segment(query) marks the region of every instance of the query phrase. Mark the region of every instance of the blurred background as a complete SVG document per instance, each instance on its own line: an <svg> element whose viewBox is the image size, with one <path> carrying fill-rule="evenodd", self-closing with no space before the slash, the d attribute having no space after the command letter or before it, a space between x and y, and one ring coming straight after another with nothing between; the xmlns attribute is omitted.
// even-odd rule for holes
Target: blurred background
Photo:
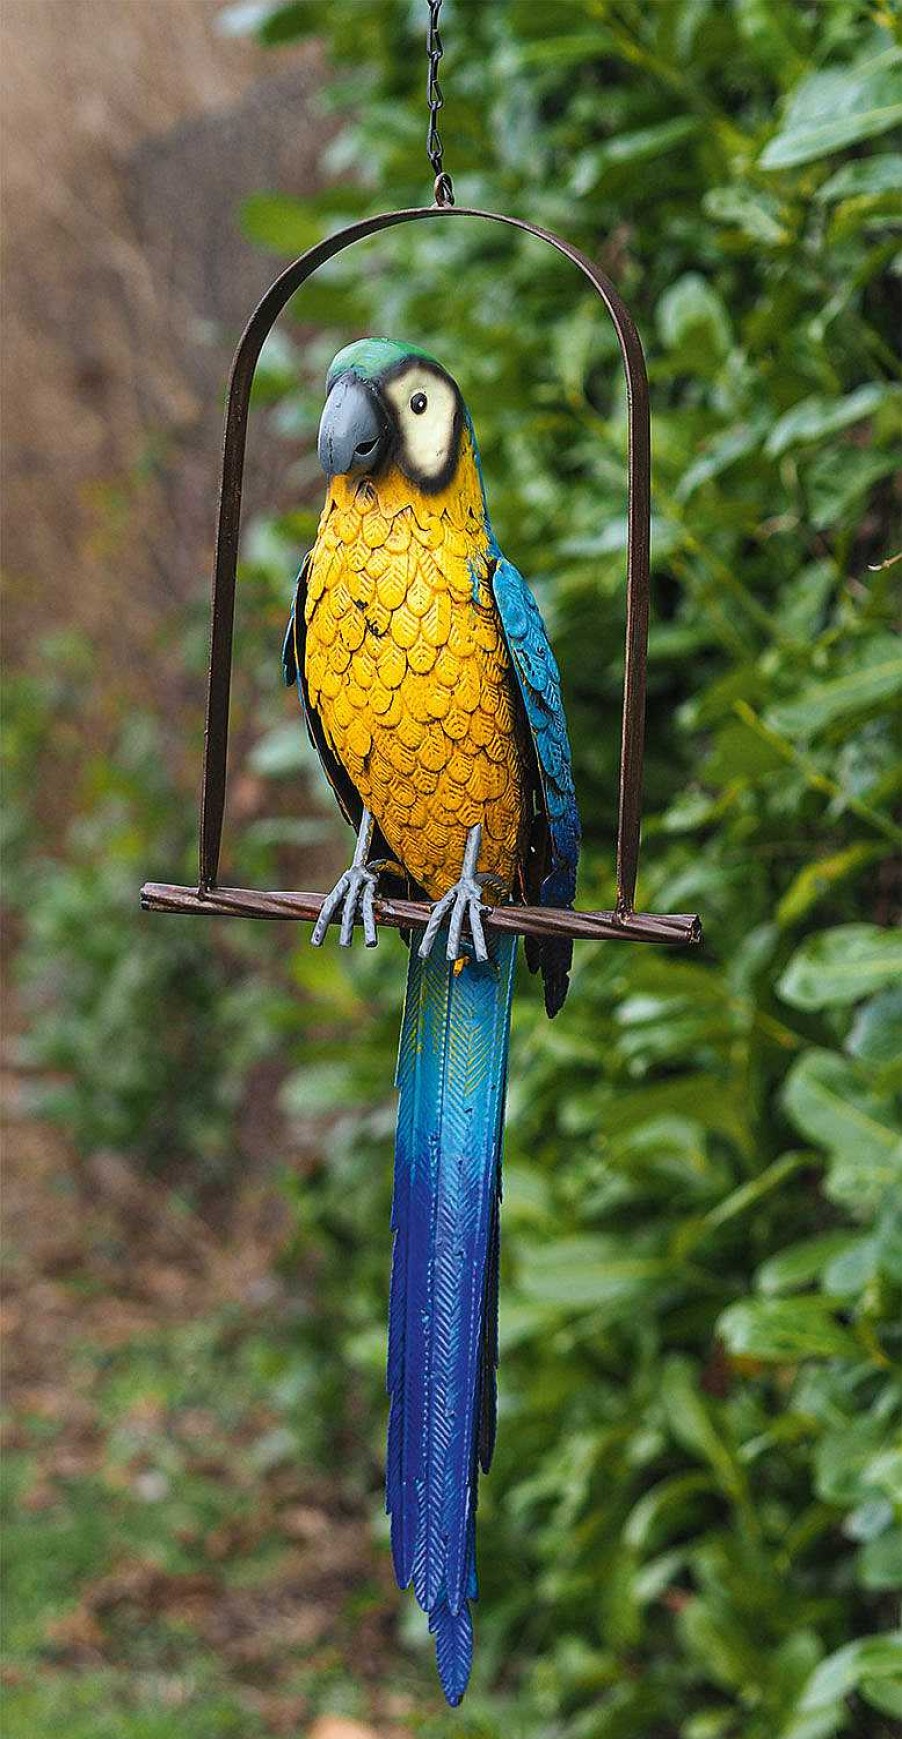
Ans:
<svg viewBox="0 0 902 1739"><path fill-rule="evenodd" d="M446 0L443 129L458 200L523 215L562 233L600 262L626 294L647 345L654 413L654 596L641 905L704 915L702 954L582 946L566 1011L549 1029L532 981L516 999L506 1165L499 1446L481 1504L475 1683L460 1713L443 1711L421 1614L393 1587L381 1501L393 1064L404 970L401 944L315 954L295 927L141 915L142 880L193 880L211 547L224 383L243 320L282 262L355 215L426 200L424 0L6 0L3 16L5 587L6 1608L5 1731L19 1739L467 1736L471 1739L889 1739L902 1717L902 1536L899 838L899 554L902 30L890 0ZM499 540L534 582L563 670L586 840L580 903L612 904L625 558L625 406L614 337L582 281L537 243L463 222L393 233L354 251L306 286L268 344L256 382L238 618L224 880L259 886L328 887L350 845L279 678L280 634L323 490L313 447L325 364L348 338L372 330L426 345L454 372L475 415Z"/></svg>

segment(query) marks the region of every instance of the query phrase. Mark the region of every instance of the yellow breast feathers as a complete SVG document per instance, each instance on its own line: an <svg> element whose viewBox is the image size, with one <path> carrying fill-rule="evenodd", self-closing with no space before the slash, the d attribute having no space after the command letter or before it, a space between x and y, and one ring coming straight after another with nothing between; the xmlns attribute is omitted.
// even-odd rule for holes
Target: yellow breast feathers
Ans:
<svg viewBox="0 0 902 1739"><path fill-rule="evenodd" d="M513 702L513 677L488 579L488 549L478 477L469 439L465 432L456 476L444 491L426 496L395 468L375 479L333 478L311 557L307 583L305 676L310 702L321 718L328 742L378 823L394 856L433 900L448 890L460 875L468 829L479 821L484 829L478 869L496 874L511 891L527 823L525 762Z"/></svg>

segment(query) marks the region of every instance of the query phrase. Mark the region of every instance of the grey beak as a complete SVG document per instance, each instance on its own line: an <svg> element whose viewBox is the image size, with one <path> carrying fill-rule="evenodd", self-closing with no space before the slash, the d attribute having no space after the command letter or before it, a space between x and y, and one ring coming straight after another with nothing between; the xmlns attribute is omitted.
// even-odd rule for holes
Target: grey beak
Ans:
<svg viewBox="0 0 902 1739"><path fill-rule="evenodd" d="M327 397L320 424L318 438L318 454L321 465L327 476L375 471L384 457L391 439L388 420L375 393L351 372L340 375Z"/></svg>

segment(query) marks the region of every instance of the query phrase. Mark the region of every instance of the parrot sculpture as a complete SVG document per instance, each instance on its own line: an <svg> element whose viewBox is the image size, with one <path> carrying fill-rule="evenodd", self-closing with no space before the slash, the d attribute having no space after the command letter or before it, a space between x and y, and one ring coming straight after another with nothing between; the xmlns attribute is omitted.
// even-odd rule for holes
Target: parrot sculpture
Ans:
<svg viewBox="0 0 902 1739"><path fill-rule="evenodd" d="M367 947L376 945L376 888L433 902L422 940L412 936L396 1080L399 1091L392 1216L393 1239L387 1381L390 1400L385 1498L398 1585L413 1588L434 1636L439 1674L449 1705L461 1702L472 1663L477 1477L490 1465L495 1437L501 1150L516 935L485 938L486 898L568 908L574 901L580 830L558 671L537 605L517 569L503 555L492 532L473 424L456 382L432 357L411 345L367 338L342 349L329 368L317 450L329 487L316 538L300 572L283 652L284 681L298 688L307 728L343 814L358 832L353 861L324 902L311 939L319 946L333 917L347 946L359 919ZM567 994L573 943L550 937L526 940L526 963L543 976L547 1015L557 1014Z"/></svg>

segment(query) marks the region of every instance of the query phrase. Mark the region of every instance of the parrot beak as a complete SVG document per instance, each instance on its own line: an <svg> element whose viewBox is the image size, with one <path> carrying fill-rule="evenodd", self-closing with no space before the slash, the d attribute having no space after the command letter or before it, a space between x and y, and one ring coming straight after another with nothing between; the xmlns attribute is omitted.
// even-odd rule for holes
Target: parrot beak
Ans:
<svg viewBox="0 0 902 1739"><path fill-rule="evenodd" d="M378 398L357 376L349 372L340 375L328 395L320 423L318 438L318 455L323 470L328 477L375 471L385 456L391 439L390 425Z"/></svg>

